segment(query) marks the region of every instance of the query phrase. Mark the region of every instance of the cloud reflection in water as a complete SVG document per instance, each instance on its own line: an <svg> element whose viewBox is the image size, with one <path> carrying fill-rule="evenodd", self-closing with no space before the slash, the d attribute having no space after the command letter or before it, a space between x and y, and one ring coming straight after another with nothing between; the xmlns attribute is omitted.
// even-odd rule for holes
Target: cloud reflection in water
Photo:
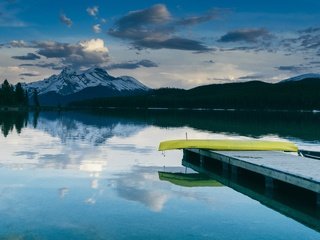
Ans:
<svg viewBox="0 0 320 240"><path fill-rule="evenodd" d="M151 209L152 211L159 212L163 209L164 205L169 198L170 193L161 187L161 184L158 179L157 173L154 168L134 167L131 172L125 173L120 175L115 179L113 179L115 186L115 190L119 196L127 200L139 202Z"/></svg>

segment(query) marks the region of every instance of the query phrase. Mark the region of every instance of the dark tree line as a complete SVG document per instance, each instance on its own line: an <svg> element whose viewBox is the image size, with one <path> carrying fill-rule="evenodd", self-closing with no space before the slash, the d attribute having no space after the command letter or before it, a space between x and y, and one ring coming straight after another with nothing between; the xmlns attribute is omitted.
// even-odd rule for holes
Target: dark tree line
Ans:
<svg viewBox="0 0 320 240"><path fill-rule="evenodd" d="M0 91L0 106L28 106L29 102L28 99L28 93L22 87L21 83L16 84L15 86L11 84L6 80L3 80L5 81L1 84Z"/></svg>
<svg viewBox="0 0 320 240"><path fill-rule="evenodd" d="M320 110L320 79L306 79L295 82L282 82L274 84L256 81L239 83L218 84L202 86L188 90L176 89L161 89L150 91L142 95L118 97L98 98L71 103L70 106L95 108L104 107L133 108L197 108L220 109L241 109L264 110Z"/></svg>

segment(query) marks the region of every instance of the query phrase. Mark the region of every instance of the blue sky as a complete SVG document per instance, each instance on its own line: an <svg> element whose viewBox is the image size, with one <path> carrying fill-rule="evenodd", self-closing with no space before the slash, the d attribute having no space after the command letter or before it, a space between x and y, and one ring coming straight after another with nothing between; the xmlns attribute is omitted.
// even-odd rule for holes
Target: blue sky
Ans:
<svg viewBox="0 0 320 240"><path fill-rule="evenodd" d="M60 72L62 68L67 66L80 70L95 66L103 67L114 76L125 75L133 76L150 87L179 87L188 88L204 84L252 80L259 80L274 82L296 75L312 72L318 73L320 69L320 1L314 0L294 1L238 1L234 0L186 1L179 0L163 1L137 1L121 0L95 1L1 0L0 5L0 80L7 78L11 83L36 81Z"/></svg>

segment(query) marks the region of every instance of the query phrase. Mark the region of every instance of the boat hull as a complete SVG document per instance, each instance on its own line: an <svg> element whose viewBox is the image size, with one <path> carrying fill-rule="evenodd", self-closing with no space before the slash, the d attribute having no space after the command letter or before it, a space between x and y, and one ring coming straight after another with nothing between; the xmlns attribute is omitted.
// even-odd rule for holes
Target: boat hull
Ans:
<svg viewBox="0 0 320 240"><path fill-rule="evenodd" d="M275 151L298 152L298 147L293 143L290 142L274 141L246 140L211 140L193 139L188 140L174 140L164 141L160 143L159 147L159 151L179 149L186 149L190 148L199 149L206 149L220 151Z"/></svg>

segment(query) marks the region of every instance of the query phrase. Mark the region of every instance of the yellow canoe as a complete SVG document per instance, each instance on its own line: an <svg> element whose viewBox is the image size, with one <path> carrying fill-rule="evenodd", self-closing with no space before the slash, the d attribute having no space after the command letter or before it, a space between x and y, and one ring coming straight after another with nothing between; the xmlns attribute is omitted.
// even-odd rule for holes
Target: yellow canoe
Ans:
<svg viewBox="0 0 320 240"><path fill-rule="evenodd" d="M278 151L297 152L298 148L295 144L290 142L274 141L252 140L209 140L193 139L188 140L174 140L164 141L160 143L158 151L181 149L193 148L198 149L206 149L220 151Z"/></svg>

